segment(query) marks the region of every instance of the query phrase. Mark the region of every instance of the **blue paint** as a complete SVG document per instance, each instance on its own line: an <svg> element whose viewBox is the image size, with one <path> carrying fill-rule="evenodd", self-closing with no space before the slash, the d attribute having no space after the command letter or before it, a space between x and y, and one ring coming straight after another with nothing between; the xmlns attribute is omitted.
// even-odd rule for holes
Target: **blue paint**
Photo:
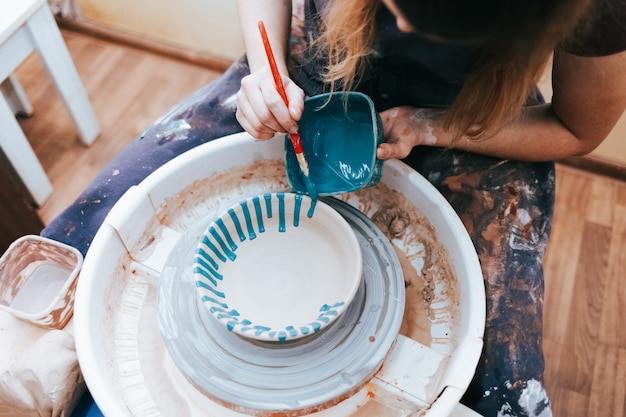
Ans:
<svg viewBox="0 0 626 417"><path fill-rule="evenodd" d="M293 224L294 228L299 226L299 221L300 213L302 202L302 195L298 194L297 193L294 197L294 203L295 201L294 208L293 220Z"/></svg>
<svg viewBox="0 0 626 417"><path fill-rule="evenodd" d="M308 218L312 218L314 214L315 209L317 202L317 200L316 199L312 199L311 202L309 209L307 213Z"/></svg>
<svg viewBox="0 0 626 417"><path fill-rule="evenodd" d="M200 287L206 289L210 291L218 297L221 298L225 298L224 293L219 291L211 286L201 281L196 281L196 287Z"/></svg>
<svg viewBox="0 0 626 417"><path fill-rule="evenodd" d="M304 179L306 187L307 192L311 198L315 201L317 200L318 196L317 188L310 176L310 171L308 176L304 176Z"/></svg>
<svg viewBox="0 0 626 417"><path fill-rule="evenodd" d="M202 240L202 243L216 255L220 261L225 262L226 258L208 238L205 234Z"/></svg>
<svg viewBox="0 0 626 417"><path fill-rule="evenodd" d="M233 250L237 248L228 247L224 241L218 233L214 227L209 227L209 232L218 244L227 257L232 261L236 260L236 255ZM230 234L227 232L226 236L232 241L230 238Z"/></svg>
<svg viewBox="0 0 626 417"><path fill-rule="evenodd" d="M234 318L236 321L236 317L238 317L241 315L238 311L234 309L230 310L226 310L226 311L216 309L214 310L218 313L217 316L218 319L229 318Z"/></svg>
<svg viewBox="0 0 626 417"><path fill-rule="evenodd" d="M264 326L257 325L252 328L255 330L255 334L257 337L261 335L270 331L271 331L271 328Z"/></svg>
<svg viewBox="0 0 626 417"><path fill-rule="evenodd" d="M257 220L257 224L259 233L261 233L265 232L265 228L263 220L263 214L261 208L260 201L259 197L255 197L252 199L255 210L255 212Z"/></svg>
<svg viewBox="0 0 626 417"><path fill-rule="evenodd" d="M201 275L208 279L213 285L217 285L217 283L216 279L222 280L223 277L212 268L205 263L198 260L198 262L206 268L206 270L199 267L196 267L193 272Z"/></svg>
<svg viewBox="0 0 626 417"><path fill-rule="evenodd" d="M239 237L239 241L242 242L246 240L246 236L243 232L243 228L242 230L241 225L239 222L239 218L237 217L237 213L231 208L232 209L228 209L228 214L232 220L236 230L237 230L237 234Z"/></svg>
<svg viewBox="0 0 626 417"><path fill-rule="evenodd" d="M285 210L285 203L284 199L285 197L283 193L278 193L277 196L279 204L278 210L279 220L279 224L278 228L279 232L284 232L286 231Z"/></svg>
<svg viewBox="0 0 626 417"><path fill-rule="evenodd" d="M205 295L201 298L202 302L209 303L219 306L225 309L227 309L229 308L227 304L223 303L216 299Z"/></svg>
<svg viewBox="0 0 626 417"><path fill-rule="evenodd" d="M250 240L254 240L256 238L256 234L253 227L252 222L251 215L246 202L245 201L240 204L241 208L242 207L244 218L246 225L248 233L248 236Z"/></svg>
<svg viewBox="0 0 626 417"><path fill-rule="evenodd" d="M213 268L217 270L219 267L218 265L208 253L201 248L198 248L196 251L197 258L195 259L200 259L201 261L205 261L210 263Z"/></svg>
<svg viewBox="0 0 626 417"><path fill-rule="evenodd" d="M377 184L382 176L383 161L376 158L376 148L383 140L382 122L370 98L361 93L351 92L344 101L345 93L335 93L330 96L326 94L311 97L305 100L304 111L298 125L303 148L309 167L309 176L305 176L300 169L295 153L287 138L285 144L286 159L285 164L288 181L294 192L309 194L314 200L319 196L327 196L352 191Z"/></svg>
<svg viewBox="0 0 626 417"><path fill-rule="evenodd" d="M273 215L272 210L272 195L270 194L265 194L264 197L264 199L266 203L266 208L267 216L268 218L272 218Z"/></svg>
<svg viewBox="0 0 626 417"><path fill-rule="evenodd" d="M337 302L339 303L335 303L331 306L327 304L325 304L321 306L319 311L323 312L330 311L333 309L335 309L344 305L346 303L342 302Z"/></svg>
<svg viewBox="0 0 626 417"><path fill-rule="evenodd" d="M235 227L241 243L242 242L246 239L246 237L243 231L240 223L235 211L232 208L228 210L228 214L229 214L232 220Z"/></svg>
<svg viewBox="0 0 626 417"><path fill-rule="evenodd" d="M215 222L224 235L227 240L231 250L236 252L237 246L235 243L232 239L230 234L223 221L221 218L217 218Z"/></svg>

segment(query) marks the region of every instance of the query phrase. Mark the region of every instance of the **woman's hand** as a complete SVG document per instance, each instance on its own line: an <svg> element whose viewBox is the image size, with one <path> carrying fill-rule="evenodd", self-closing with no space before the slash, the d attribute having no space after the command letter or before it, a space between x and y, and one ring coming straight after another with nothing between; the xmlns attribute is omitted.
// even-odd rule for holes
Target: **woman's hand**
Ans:
<svg viewBox="0 0 626 417"><path fill-rule="evenodd" d="M289 102L289 109L279 94L276 87L269 67L262 67L255 72L243 78L241 83L241 87L237 95L237 107L236 118L244 129L253 137L260 140L270 139L278 132L288 132L295 133L299 130L296 121L300 119L303 109L304 93L289 77L281 76Z"/></svg>
<svg viewBox="0 0 626 417"><path fill-rule="evenodd" d="M271 139L276 132L297 132L297 122L300 118L303 110L304 93L289 77L286 63L288 52L288 43L292 13L292 1L260 0L237 0L240 24L246 48L246 54L251 74L242 79L240 90L237 95L237 119L243 128L256 139ZM289 110L277 91L270 69L261 35L258 28L258 21L263 21L276 62L278 70L282 74L282 79L289 102Z"/></svg>
<svg viewBox="0 0 626 417"><path fill-rule="evenodd" d="M380 113L384 131L385 143L380 144L377 150L377 158L384 160L395 158L401 159L407 157L415 146L422 145L437 145L438 141L434 134L435 126L441 113L435 110L403 106L389 109Z"/></svg>

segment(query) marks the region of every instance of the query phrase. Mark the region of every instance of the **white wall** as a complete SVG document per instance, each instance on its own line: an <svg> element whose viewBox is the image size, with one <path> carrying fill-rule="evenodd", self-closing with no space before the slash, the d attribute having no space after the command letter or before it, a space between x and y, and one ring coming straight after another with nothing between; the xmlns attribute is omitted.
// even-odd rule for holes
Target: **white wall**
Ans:
<svg viewBox="0 0 626 417"><path fill-rule="evenodd" d="M239 29L236 2L232 0L65 0L72 3L72 17L82 23L89 23L132 37L136 37L154 43L158 43L200 55L204 55L231 62L244 51L244 45Z"/></svg>

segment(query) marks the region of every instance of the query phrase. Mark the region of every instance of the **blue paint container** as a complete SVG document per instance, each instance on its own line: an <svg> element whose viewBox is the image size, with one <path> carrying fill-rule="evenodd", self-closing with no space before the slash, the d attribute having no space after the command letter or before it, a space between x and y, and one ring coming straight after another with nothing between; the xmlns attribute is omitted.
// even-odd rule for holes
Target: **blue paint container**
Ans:
<svg viewBox="0 0 626 417"><path fill-rule="evenodd" d="M304 153L309 166L309 176L315 185L318 196L328 196L352 191L377 184L382 176L383 161L376 158L376 148L383 140L382 122L371 100L367 95L357 92L338 92L318 95L306 99L304 103L304 112L298 124ZM288 182L296 193L307 193L307 186L304 175L301 171L289 137L285 137L286 160L285 164Z"/></svg>

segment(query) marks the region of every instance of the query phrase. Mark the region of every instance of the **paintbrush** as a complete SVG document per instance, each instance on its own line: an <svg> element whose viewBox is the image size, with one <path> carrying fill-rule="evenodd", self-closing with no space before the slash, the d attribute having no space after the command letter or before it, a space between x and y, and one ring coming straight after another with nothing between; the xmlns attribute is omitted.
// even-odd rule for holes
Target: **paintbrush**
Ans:
<svg viewBox="0 0 626 417"><path fill-rule="evenodd" d="M276 87L286 106L290 106L288 100L281 76L278 70L266 30L263 21L259 19L258 26L269 63L269 64ZM305 177L306 187L309 194L314 200L317 198L317 194L315 186L309 176L309 168L304 154L299 133L290 133L291 142L301 170Z"/></svg>

